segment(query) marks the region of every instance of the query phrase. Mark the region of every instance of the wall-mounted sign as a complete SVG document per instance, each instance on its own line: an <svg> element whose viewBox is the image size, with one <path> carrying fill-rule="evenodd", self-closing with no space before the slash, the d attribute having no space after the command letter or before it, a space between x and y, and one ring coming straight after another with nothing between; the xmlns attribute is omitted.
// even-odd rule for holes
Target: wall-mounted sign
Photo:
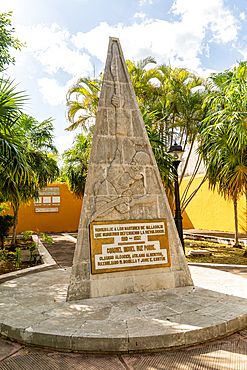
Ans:
<svg viewBox="0 0 247 370"><path fill-rule="evenodd" d="M92 273L98 273L147 268L161 267L170 266L170 259L168 238L167 229L167 223L165 219L158 219L154 220L117 221L101 222L94 222L90 223L91 258Z"/></svg>
<svg viewBox="0 0 247 370"><path fill-rule="evenodd" d="M35 212L38 213L45 213L58 212L58 208L35 208Z"/></svg>
<svg viewBox="0 0 247 370"><path fill-rule="evenodd" d="M47 196L52 195L50 196L60 195L60 187L44 187L46 188L42 188L39 192L39 196Z"/></svg>
<svg viewBox="0 0 247 370"><path fill-rule="evenodd" d="M52 204L55 205L60 205L60 196L52 196Z"/></svg>
<svg viewBox="0 0 247 370"><path fill-rule="evenodd" d="M42 197L38 197L34 202L34 206L41 206L42 202Z"/></svg>
<svg viewBox="0 0 247 370"><path fill-rule="evenodd" d="M58 187L47 187L43 188L39 191L39 195L38 199L34 200L34 207L49 207L60 206L60 187L56 186ZM45 211L37 211L37 209L35 209L35 212L47 212ZM56 211L46 211L49 212L58 212Z"/></svg>
<svg viewBox="0 0 247 370"><path fill-rule="evenodd" d="M51 205L51 197L49 196L43 196L43 204L49 206L47 205Z"/></svg>

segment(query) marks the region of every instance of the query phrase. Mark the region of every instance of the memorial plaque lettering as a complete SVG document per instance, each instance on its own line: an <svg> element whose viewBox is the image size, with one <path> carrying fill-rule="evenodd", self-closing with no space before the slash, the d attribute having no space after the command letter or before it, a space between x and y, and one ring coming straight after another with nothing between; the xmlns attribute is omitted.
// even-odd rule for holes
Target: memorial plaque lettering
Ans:
<svg viewBox="0 0 247 370"><path fill-rule="evenodd" d="M49 195L51 196L60 195L60 188L58 187L47 187L40 189L39 194L39 196L49 196Z"/></svg>
<svg viewBox="0 0 247 370"><path fill-rule="evenodd" d="M157 219L155 220L140 220L126 221L92 222L90 224L91 251L92 273L98 273L119 271L135 269L149 268L170 266L170 260L166 219Z"/></svg>
<svg viewBox="0 0 247 370"><path fill-rule="evenodd" d="M49 213L58 212L58 208L35 208L35 213Z"/></svg>

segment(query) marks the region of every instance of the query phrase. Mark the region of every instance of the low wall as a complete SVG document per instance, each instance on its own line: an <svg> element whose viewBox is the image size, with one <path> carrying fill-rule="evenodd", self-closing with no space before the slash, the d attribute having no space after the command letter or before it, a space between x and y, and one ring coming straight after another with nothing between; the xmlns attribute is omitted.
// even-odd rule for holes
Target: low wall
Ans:
<svg viewBox="0 0 247 370"><path fill-rule="evenodd" d="M39 202L30 201L32 202L28 205L22 204L19 211L17 233L20 233L26 230L31 230L37 232L70 232L78 230L80 216L82 204L82 199L78 199L70 192L66 183L57 183L53 184L48 184L46 192L41 192Z"/></svg>

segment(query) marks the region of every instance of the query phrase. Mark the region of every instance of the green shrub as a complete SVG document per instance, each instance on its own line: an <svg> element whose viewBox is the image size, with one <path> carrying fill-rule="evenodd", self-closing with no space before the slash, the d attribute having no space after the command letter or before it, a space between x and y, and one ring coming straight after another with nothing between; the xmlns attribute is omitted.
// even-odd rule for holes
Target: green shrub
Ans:
<svg viewBox="0 0 247 370"><path fill-rule="evenodd" d="M4 238L8 236L10 230L13 225L14 221L14 216L10 215L1 215L0 218L0 235L1 247L3 250L4 246Z"/></svg>
<svg viewBox="0 0 247 370"><path fill-rule="evenodd" d="M21 262L21 252L20 248L16 248L15 251L14 262L15 260L15 267L18 268L19 268L19 266Z"/></svg>
<svg viewBox="0 0 247 370"><path fill-rule="evenodd" d="M6 261L7 260L8 252L6 249L2 249L1 251L0 249L0 263L2 261Z"/></svg>

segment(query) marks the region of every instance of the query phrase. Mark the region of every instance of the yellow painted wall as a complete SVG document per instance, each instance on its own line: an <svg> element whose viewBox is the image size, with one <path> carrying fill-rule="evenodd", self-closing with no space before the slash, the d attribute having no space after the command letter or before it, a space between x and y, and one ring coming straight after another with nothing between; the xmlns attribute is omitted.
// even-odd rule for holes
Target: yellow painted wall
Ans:
<svg viewBox="0 0 247 370"><path fill-rule="evenodd" d="M233 202L226 200L216 192L209 190L207 180L201 187L195 196L191 201L183 214L183 228L190 228L234 232L234 217ZM238 200L239 232L246 232L246 204L245 195ZM191 186L189 194L198 187L204 175L198 175L194 180ZM183 180L180 188L180 196L182 196L184 190L190 178L188 177Z"/></svg>
<svg viewBox="0 0 247 370"><path fill-rule="evenodd" d="M17 231L18 234L26 230L31 230L37 232L68 232L77 231L78 229L79 222L82 204L82 199L78 199L70 192L66 183L58 183L54 184L49 184L48 187L60 187L60 205L54 207L58 208L58 212L50 213L36 213L35 208L33 200L30 205L21 205L19 212ZM54 206L47 206L47 208L51 208Z"/></svg>
<svg viewBox="0 0 247 370"><path fill-rule="evenodd" d="M49 184L48 187L60 186L60 204L56 213L36 213L33 201L28 205L21 205L19 213L17 232L20 233L26 230L30 230L42 232L70 232L78 230L80 216L82 204L82 199L79 200L69 191L66 183L58 183L54 184ZM183 228L189 228L225 231L234 232L234 220L233 205L232 201L227 201L216 192L212 192L208 187L208 182L205 182L187 207L183 215ZM246 201L244 195L238 202L239 224L239 232L246 232ZM198 175L193 182L190 189L189 194L199 185L204 175ZM180 187L180 194L181 196L189 180L189 177L184 179Z"/></svg>

